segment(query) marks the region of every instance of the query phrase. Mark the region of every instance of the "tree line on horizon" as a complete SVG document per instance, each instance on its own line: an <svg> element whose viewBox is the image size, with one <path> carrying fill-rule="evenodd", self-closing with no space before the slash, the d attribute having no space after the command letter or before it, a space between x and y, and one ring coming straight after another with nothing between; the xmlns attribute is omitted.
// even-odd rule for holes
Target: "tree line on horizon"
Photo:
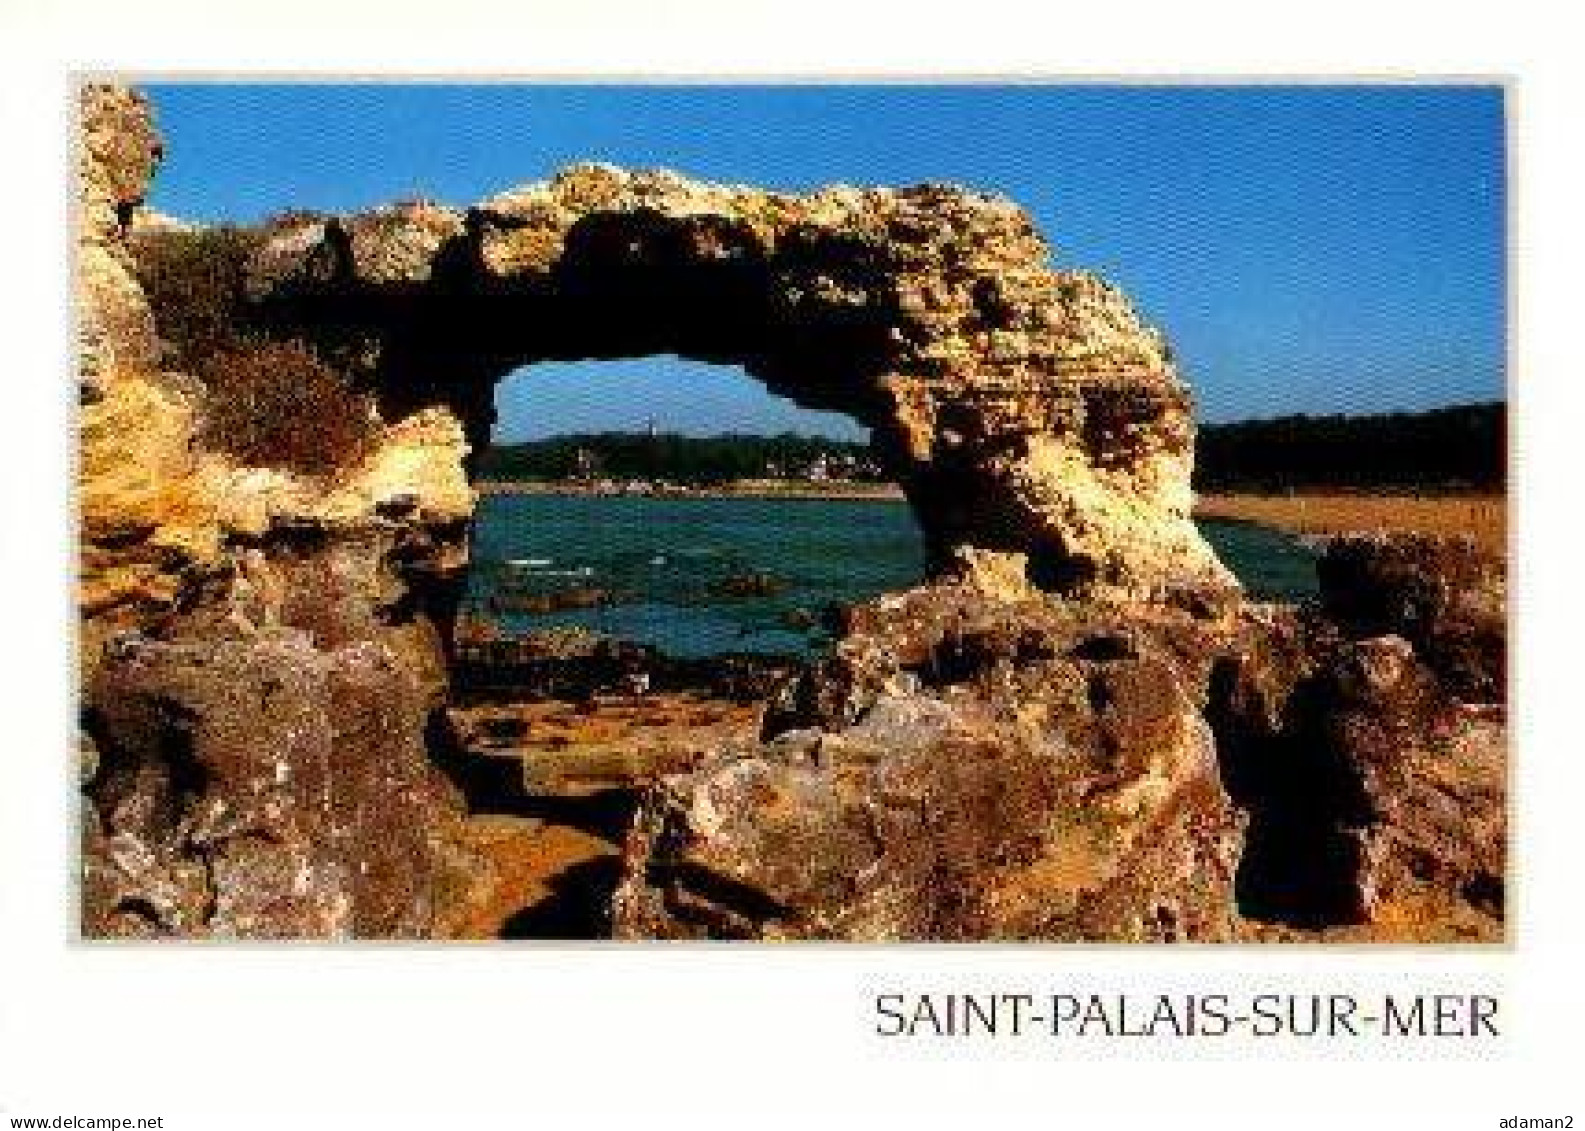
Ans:
<svg viewBox="0 0 1585 1131"><path fill-rule="evenodd" d="M1244 491L1266 493L1305 488L1501 490L1506 480L1506 403L1484 402L1419 412L1364 415L1295 415L1200 427L1194 485L1201 491ZM477 473L486 480L562 480L593 474L614 479L652 479L687 484L712 484L779 474L793 479L821 457L865 463L872 454L867 442L798 434L690 436L680 434L612 431L561 435L537 440L493 445L478 458ZM886 477L877 471L857 476L876 480Z"/></svg>
<svg viewBox="0 0 1585 1131"><path fill-rule="evenodd" d="M1306 488L1383 489L1502 490L1506 483L1506 403L1497 401L1445 407L1421 412L1362 415L1294 415L1202 427L1199 434L1194 482L1200 491L1241 491L1267 493Z"/></svg>
<svg viewBox="0 0 1585 1131"><path fill-rule="evenodd" d="M622 480L647 479L689 484L708 484L767 477L776 469L788 478L825 456L871 464L873 459L869 443L786 432L770 436L734 434L700 437L672 433L612 432L564 434L543 439L491 446L481 455L476 471L485 480L556 480L595 476ZM884 480L878 468L866 478Z"/></svg>

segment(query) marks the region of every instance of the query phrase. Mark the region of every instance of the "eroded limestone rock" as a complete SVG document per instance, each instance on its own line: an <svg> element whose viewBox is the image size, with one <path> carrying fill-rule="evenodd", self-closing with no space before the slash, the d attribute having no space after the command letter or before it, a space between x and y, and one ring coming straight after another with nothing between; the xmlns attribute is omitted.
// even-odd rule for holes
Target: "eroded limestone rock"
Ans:
<svg viewBox="0 0 1585 1131"><path fill-rule="evenodd" d="M92 382L109 369L139 370L149 368L157 355L152 317L133 273L124 240L136 208L141 202L162 152L144 96L124 87L105 84L86 84L80 95L79 198L77 261L77 311L83 380Z"/></svg>
<svg viewBox="0 0 1585 1131"><path fill-rule="evenodd" d="M283 329L338 348L361 383L379 390L388 420L443 404L459 416L476 448L486 442L493 412L488 389L506 371L538 360L670 352L742 366L772 389L807 406L846 412L874 428L880 451L917 510L936 573L971 577L989 594L1016 600L1034 589L1076 598L1172 602L1202 610L1225 605L1238 588L1188 521L1193 438L1189 399L1159 333L1145 325L1119 291L1090 274L1050 268L1047 249L1022 211L1008 201L937 184L901 189L828 188L804 197L690 181L674 174L578 165L545 184L522 186L462 212L420 202L343 218L308 218L278 225L252 260L248 290Z"/></svg>
<svg viewBox="0 0 1585 1131"><path fill-rule="evenodd" d="M467 442L451 416L416 412L382 429L377 446L323 480L237 464L201 442L212 391L194 376L163 371L153 312L137 279L127 240L160 150L144 98L122 88L93 85L83 89L78 298L82 334L80 640L84 694L83 929L87 935L215 935L245 937L421 936L430 932L435 892L455 855L446 838L461 806L428 760L426 725L443 700L446 683L442 628L460 581L464 529L474 498L461 469Z"/></svg>
<svg viewBox="0 0 1585 1131"><path fill-rule="evenodd" d="M446 640L467 561L468 459L489 437L494 380L534 360L669 353L740 365L779 394L862 420L914 506L928 541L931 583L854 609L834 651L767 705L760 740L730 743L653 787L638 811L610 921L622 937L1186 939L1263 938L1250 923L1354 937L1489 937L1500 930L1503 861L1502 572L1456 548L1339 544L1327 560L1323 609L1250 606L1188 520L1193 431L1188 397L1163 342L1116 289L1090 275L1054 269L1027 216L1009 202L940 185L788 195L589 165L460 210L406 203L347 218L291 216L270 225L246 267L257 332L304 341L345 380L372 436L322 475L243 464L203 442L215 392L191 375L161 372L157 320L130 269L126 241L159 149L140 97L97 86L83 93L83 381L84 923L87 933L291 937L431 935L441 892L470 883L452 826L460 808L431 765L432 723L448 698Z"/></svg>
<svg viewBox="0 0 1585 1131"><path fill-rule="evenodd" d="M1491 618L1505 604L1501 564L1459 540L1403 535L1335 541L1322 562L1323 595L1317 608L1250 607L1245 613L1236 648L1217 661L1210 710L1228 790L1252 818L1240 865L1239 900L1247 918L1341 938L1416 941L1501 938L1506 861L1506 708L1491 698L1491 680L1501 666L1501 621ZM1396 624L1415 638L1389 631Z"/></svg>
<svg viewBox="0 0 1585 1131"><path fill-rule="evenodd" d="M1177 939L1493 940L1501 937L1506 849L1505 712L1459 669L1438 666L1445 639L1466 640L1503 601L1499 567L1438 540L1375 537L1368 549L1425 592L1448 595L1460 579L1486 578L1481 595L1441 603L1437 631L1418 644L1330 614L1344 599L1332 590L1316 608L1246 605L1233 623L1206 622L1169 609L1106 611L1094 605L989 602L968 587L933 585L856 608L835 651L768 708L764 742L735 748L657 786L640 806L614 911L621 937ZM1341 543L1331 552L1352 564L1323 573L1332 581L1364 572L1359 544Z"/></svg>
<svg viewBox="0 0 1585 1131"><path fill-rule="evenodd" d="M396 654L368 642L321 649L301 630L277 629L243 639L172 643L124 638L84 694L98 759L85 806L84 930L91 935L163 935L296 938L421 936L428 933L442 815L455 803L424 752L421 691Z"/></svg>
<svg viewBox="0 0 1585 1131"><path fill-rule="evenodd" d="M941 584L863 605L834 656L793 689L766 721L772 736L756 746L726 750L691 773L664 780L644 803L628 846L629 870L615 901L615 926L620 937L1155 940L1229 938L1236 918L1232 895L1242 821L1221 787L1212 735L1198 709L1220 632L1178 611L1133 619L1036 601L1019 606L989 601L970 587Z"/></svg>
<svg viewBox="0 0 1585 1131"><path fill-rule="evenodd" d="M1357 635L1398 634L1406 638L1459 697L1474 702L1502 703L1506 693L1506 593L1504 560L1479 549L1472 539L1405 535L1379 536L1332 538L1319 565L1323 599L1329 614Z"/></svg>

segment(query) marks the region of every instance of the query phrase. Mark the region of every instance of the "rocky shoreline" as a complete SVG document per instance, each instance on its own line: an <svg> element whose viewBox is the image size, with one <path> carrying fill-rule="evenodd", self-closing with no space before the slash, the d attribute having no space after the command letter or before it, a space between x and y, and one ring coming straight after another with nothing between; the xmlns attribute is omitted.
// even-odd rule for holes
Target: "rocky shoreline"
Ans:
<svg viewBox="0 0 1585 1131"><path fill-rule="evenodd" d="M1333 538L1322 561L1320 601L1301 607L1250 602L1191 521L1194 417L1165 341L1111 284L1056 266L1028 218L1013 202L944 185L785 194L587 164L459 210L416 201L337 218L293 213L252 229L190 231L135 223L162 151L143 98L120 86L84 87L78 295L81 331L82 933L91 938L438 938L492 931L624 938L1132 941L1491 941L1503 937L1506 861L1506 565L1465 538ZM687 688L682 669L615 650L570 657L575 687L492 708L527 671L494 686L456 630L468 569L472 455L489 441L495 382L537 359L665 353L733 360L775 392L858 419L915 513L927 544L927 583L844 611L829 654L730 695Z"/></svg>
<svg viewBox="0 0 1585 1131"><path fill-rule="evenodd" d="M679 499L743 498L798 501L845 500L870 501L905 501L906 497L901 488L894 484L849 483L824 485L781 481L762 481L748 480L705 486L693 486L683 489L671 488L651 493L652 497ZM576 482L519 480L515 481L476 481L474 487L482 494L507 495L542 495L572 497L611 496L620 492L597 490Z"/></svg>

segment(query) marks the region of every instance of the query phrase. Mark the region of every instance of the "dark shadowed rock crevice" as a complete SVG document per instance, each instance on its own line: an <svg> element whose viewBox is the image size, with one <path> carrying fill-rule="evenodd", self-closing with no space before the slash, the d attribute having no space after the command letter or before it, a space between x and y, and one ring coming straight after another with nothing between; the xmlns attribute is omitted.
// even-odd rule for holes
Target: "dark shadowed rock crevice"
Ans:
<svg viewBox="0 0 1585 1131"><path fill-rule="evenodd" d="M1240 912L1254 920L1313 930L1357 928L1349 938L1374 930L1389 938L1500 938L1506 854L1506 712L1502 686L1505 603L1501 563L1478 553L1467 540L1374 536L1333 540L1321 561L1321 602L1312 609L1254 608L1240 648L1217 664L1208 716L1217 734L1224 779L1236 802L1250 812L1250 834L1243 851L1238 888Z"/></svg>

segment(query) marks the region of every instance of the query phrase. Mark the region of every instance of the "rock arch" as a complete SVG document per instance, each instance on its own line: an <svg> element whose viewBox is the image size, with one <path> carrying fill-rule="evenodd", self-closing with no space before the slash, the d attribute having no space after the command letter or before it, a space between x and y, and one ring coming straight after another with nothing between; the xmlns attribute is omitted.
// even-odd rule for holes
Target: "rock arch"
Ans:
<svg viewBox="0 0 1585 1131"><path fill-rule="evenodd" d="M399 204L344 218L298 218L278 224L249 267L248 294L280 332L307 337L378 395L383 418L394 424L437 409L454 417L474 451L489 439L494 381L534 361L667 353L736 365L804 407L846 412L872 429L878 453L901 482L919 517L933 575L965 577L990 594L1015 598L1039 590L1067 598L1159 602L1203 610L1225 606L1238 589L1189 520L1193 430L1188 396L1160 334L1143 324L1119 291L1090 274L1050 269L1047 248L1024 213L1010 202L939 184L902 189L829 188L803 197L692 181L670 173L585 165L461 210L422 203Z"/></svg>
<svg viewBox="0 0 1585 1131"><path fill-rule="evenodd" d="M1152 915L1204 938L1227 929L1226 884L1190 898L1192 923L1172 892L1228 870L1234 825L1204 748L1196 664L1179 671L1183 641L1150 644L1154 621L1200 642L1225 637L1238 588L1188 520L1192 432L1188 397L1163 343L1114 288L1087 274L1056 271L1026 215L1010 202L935 184L895 190L834 187L801 197L587 165L463 210L406 203L347 217L291 216L260 232L244 267L248 318L283 338L304 339L352 386L373 395L370 446L333 452L330 474L305 475L213 446L202 428L222 395L189 374L164 371L162 311L140 287L129 240L150 221L140 200L161 152L143 98L121 87L84 88L79 281L82 332L84 931L94 935L422 936L445 932L442 893L457 886L459 798L436 769L434 723L446 699L445 628L466 572L470 451L488 440L496 380L534 360L668 352L738 365L796 403L857 416L908 493L926 539L934 584L861 610L829 662L768 709L766 750L727 752L698 781L783 781L818 805L775 823L744 809L746 840L705 841L700 861L663 860L687 790L646 808L636 852L660 855L632 876L616 911L624 934L671 933L670 895L644 887L645 876L706 877L687 899L725 899L711 852L765 851L829 864L834 885L750 901L750 909L803 906L779 931L888 937L1017 934L1090 938L1165 931ZM1133 834L1102 847L1084 898L1051 920L1044 878L1001 911L976 901L982 872L1067 851L1052 813L1107 805L1114 793L1125 830L1151 827L1151 863L1114 880ZM849 831L906 780L927 802L855 843ZM844 886L878 845L891 861L857 912ZM874 783L844 767L842 749L878 766ZM807 765L810 726L833 736ZM717 918L732 932L743 908L724 907ZM326 411L370 413L362 399ZM1042 738L1041 711L1062 722Z"/></svg>
<svg viewBox="0 0 1585 1131"><path fill-rule="evenodd" d="M249 321L311 343L337 373L311 368L340 424L319 438L370 434L370 444L315 447L317 475L205 432L230 395L169 363L167 320L141 284L130 239L152 223L141 199L161 153L145 100L128 89L91 83L81 91L79 268L83 926L88 935L301 937L446 935L448 906L480 876L459 835L460 797L434 764L447 690L444 622L466 571L470 449L488 438L496 379L536 359L666 352L739 364L779 394L862 419L910 496L931 550L931 583L858 606L831 653L767 705L758 739L724 746L648 791L631 828L608 918L618 936L1165 940L1256 938L1233 902L1246 812L1268 827L1302 808L1318 843L1354 845L1325 878L1328 909L1364 919L1353 938L1382 937L1429 893L1446 905L1436 937L1500 936L1504 857L1502 565L1434 540L1356 539L1330 549L1319 608L1249 605L1188 520L1193 432L1187 395L1164 344L1115 289L1087 274L1054 270L1027 217L1009 202L939 185L787 195L588 165L461 210L411 203L340 218L298 216L271 224L244 262ZM250 363L269 437L312 426L288 395L291 349L265 342ZM1466 788L1447 793L1449 738Z"/></svg>

